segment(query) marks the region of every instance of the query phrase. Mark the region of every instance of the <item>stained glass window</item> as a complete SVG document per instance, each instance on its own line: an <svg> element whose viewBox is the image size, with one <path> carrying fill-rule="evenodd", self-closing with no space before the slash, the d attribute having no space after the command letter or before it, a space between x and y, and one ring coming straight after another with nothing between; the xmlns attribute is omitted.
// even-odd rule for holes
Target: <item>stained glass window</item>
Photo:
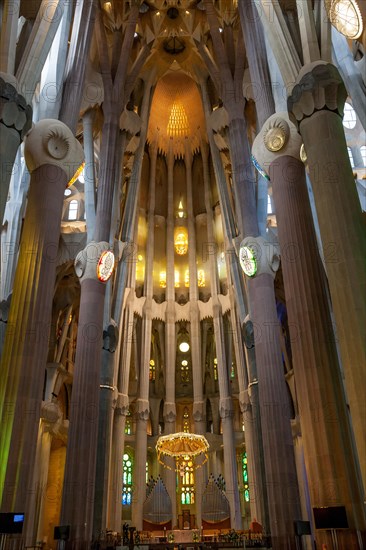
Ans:
<svg viewBox="0 0 366 550"><path fill-rule="evenodd" d="M194 504L195 500L194 487L195 480L194 479L194 471L193 464L192 460L188 457L182 461L180 468L181 484L181 504L186 505Z"/></svg>
<svg viewBox="0 0 366 550"><path fill-rule="evenodd" d="M213 360L214 366L213 365L214 372L214 380L217 381L218 379L217 362L217 358L214 358L214 362Z"/></svg>
<svg viewBox="0 0 366 550"><path fill-rule="evenodd" d="M68 220L71 221L77 220L78 216L78 201L76 200L71 200L69 204L68 216Z"/></svg>
<svg viewBox="0 0 366 550"><path fill-rule="evenodd" d="M245 452L242 456L242 468L243 476L244 496L244 500L247 502L251 501L250 500L249 489L248 478L247 457L247 453Z"/></svg>
<svg viewBox="0 0 366 550"><path fill-rule="evenodd" d="M122 501L122 505L131 505L132 499L132 467L133 469L132 457L126 452L123 456L123 478Z"/></svg>

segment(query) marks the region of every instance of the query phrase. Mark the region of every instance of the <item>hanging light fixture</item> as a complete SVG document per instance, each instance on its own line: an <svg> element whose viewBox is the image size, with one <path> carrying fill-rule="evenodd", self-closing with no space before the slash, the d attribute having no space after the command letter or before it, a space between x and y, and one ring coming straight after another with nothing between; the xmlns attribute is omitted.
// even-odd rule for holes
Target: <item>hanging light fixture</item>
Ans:
<svg viewBox="0 0 366 550"><path fill-rule="evenodd" d="M174 246L175 250L178 255L183 255L187 254L188 250L188 232L186 227L182 226L179 226L175 228L174 233Z"/></svg>
<svg viewBox="0 0 366 550"><path fill-rule="evenodd" d="M183 463L191 459L193 468L198 468L207 462L209 445L205 437L201 435L183 432L178 432L180 433L171 434L164 436L160 436L157 442L156 447L159 462L167 469L172 469L167 460L168 456L175 459L175 471L182 473Z"/></svg>
<svg viewBox="0 0 366 550"><path fill-rule="evenodd" d="M325 0L325 5L328 16L331 23L340 33L351 39L355 39L359 38L363 31L363 25L362 16L358 4L356 0Z"/></svg>

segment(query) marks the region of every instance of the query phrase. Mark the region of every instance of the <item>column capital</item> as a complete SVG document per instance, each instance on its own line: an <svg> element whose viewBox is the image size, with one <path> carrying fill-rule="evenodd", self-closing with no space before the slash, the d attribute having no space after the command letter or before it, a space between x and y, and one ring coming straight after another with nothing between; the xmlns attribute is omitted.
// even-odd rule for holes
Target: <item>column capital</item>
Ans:
<svg viewBox="0 0 366 550"><path fill-rule="evenodd" d="M252 154L253 160L260 166L256 168L261 169L267 179L269 179L270 171L270 165L280 157L285 156L290 156L300 161L300 150L302 143L302 139L298 132L296 127L290 120L287 112L280 112L273 115L266 120L256 137L253 143L252 150Z"/></svg>
<svg viewBox="0 0 366 550"><path fill-rule="evenodd" d="M17 82L14 76L0 72L0 94L1 98L0 109L0 122L9 128L12 128L19 133L19 139L21 142L23 138L30 129L32 125L32 109L31 105L28 105L25 99L17 90Z"/></svg>
<svg viewBox="0 0 366 550"><path fill-rule="evenodd" d="M164 404L163 415L165 422L174 422L176 419L176 404L172 402L165 402Z"/></svg>
<svg viewBox="0 0 366 550"><path fill-rule="evenodd" d="M118 328L115 322L111 319L108 325L103 331L103 349L108 351L112 353L116 350L118 342L118 337L119 333Z"/></svg>
<svg viewBox="0 0 366 550"><path fill-rule="evenodd" d="M251 402L248 390L244 390L239 392L239 401L240 409L242 414L250 411L252 406L251 407Z"/></svg>
<svg viewBox="0 0 366 550"><path fill-rule="evenodd" d="M81 282L87 279L98 280L103 283L108 281L113 271L114 267L115 257L113 253L110 249L109 243L104 241L99 242L91 241L82 251L77 254L74 264L75 271ZM105 256L105 265L101 267L102 272L98 275L97 269L101 261ZM106 257L107 252L111 253Z"/></svg>
<svg viewBox="0 0 366 550"><path fill-rule="evenodd" d="M232 398L230 397L226 397L224 398L220 398L220 403L219 408L220 418L232 418L233 416L233 407Z"/></svg>
<svg viewBox="0 0 366 550"><path fill-rule="evenodd" d="M332 64L322 61L317 61L305 65L300 71L294 87L291 94L288 98L287 105L291 120L299 127L301 122L306 118L311 117L316 111L331 111L343 118L344 103L347 97L347 92L341 76L337 68Z"/></svg>
<svg viewBox="0 0 366 550"><path fill-rule="evenodd" d="M135 416L138 421L141 420L148 420L149 416L149 403L147 400L139 399L136 402Z"/></svg>
<svg viewBox="0 0 366 550"><path fill-rule="evenodd" d="M193 404L193 418L195 422L200 422L204 420L205 418L205 401L195 401Z"/></svg>
<svg viewBox="0 0 366 550"><path fill-rule="evenodd" d="M128 395L119 393L116 400L115 407L115 411L121 415L123 416L127 416L129 409L129 400Z"/></svg>
<svg viewBox="0 0 366 550"><path fill-rule="evenodd" d="M33 126L26 136L24 154L27 166L31 173L43 165L51 165L62 169L65 173L67 177L67 181L70 182L84 161L84 155L82 146L68 127L63 123L54 119L43 119Z"/></svg>

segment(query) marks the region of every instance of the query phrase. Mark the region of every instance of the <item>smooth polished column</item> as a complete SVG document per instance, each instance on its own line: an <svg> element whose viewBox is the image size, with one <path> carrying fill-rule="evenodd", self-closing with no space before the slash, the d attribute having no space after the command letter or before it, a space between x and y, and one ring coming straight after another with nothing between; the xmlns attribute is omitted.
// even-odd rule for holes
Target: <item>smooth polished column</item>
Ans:
<svg viewBox="0 0 366 550"><path fill-rule="evenodd" d="M6 336L1 364L0 401L0 450L3 467L1 471L0 486L3 491L1 511L27 510L31 491L44 378L44 365L46 364L56 265L57 250L64 193L67 183L83 160L82 148L66 126L58 121L45 119L34 127L28 136L25 148L25 157L31 176L27 208L23 231Z"/></svg>
<svg viewBox="0 0 366 550"><path fill-rule="evenodd" d="M334 314L353 426L365 491L366 485L366 388L365 384L366 366L366 234L352 169L350 165L342 122L343 108L347 93L342 80L337 70L333 65L322 62L306 65L299 74L296 84L288 101L288 109L303 138L314 195L324 253L324 257Z"/></svg>

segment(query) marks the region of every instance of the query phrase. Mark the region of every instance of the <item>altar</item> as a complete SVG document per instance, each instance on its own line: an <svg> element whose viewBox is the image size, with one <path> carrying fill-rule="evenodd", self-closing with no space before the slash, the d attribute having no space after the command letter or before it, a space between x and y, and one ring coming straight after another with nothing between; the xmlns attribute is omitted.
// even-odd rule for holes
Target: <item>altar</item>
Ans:
<svg viewBox="0 0 366 550"><path fill-rule="evenodd" d="M187 529L181 530L178 529L174 530L167 530L167 541L177 543L191 543L199 541L200 532L199 529Z"/></svg>

